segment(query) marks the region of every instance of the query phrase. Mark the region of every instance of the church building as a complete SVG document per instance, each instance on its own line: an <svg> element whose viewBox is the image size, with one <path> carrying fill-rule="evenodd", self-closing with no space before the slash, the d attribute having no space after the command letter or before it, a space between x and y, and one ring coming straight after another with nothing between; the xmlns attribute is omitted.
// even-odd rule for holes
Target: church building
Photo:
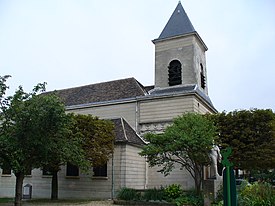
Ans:
<svg viewBox="0 0 275 206"><path fill-rule="evenodd" d="M207 71L205 53L208 48L194 28L180 2L179 2L166 25L158 37L152 41L155 46L155 85L145 86L133 77L61 90L55 92L64 102L67 112L82 114L89 114L113 121L115 128L115 148L113 156L103 168L92 168L90 174L83 174L78 168L67 163L58 174L59 186L59 198L113 198L122 187L142 189L166 186L174 183L181 184L184 189L194 188L193 180L187 171L177 169L166 177L158 171L157 167L149 167L145 159L138 154L146 143L142 138L144 134L150 132L161 133L172 121L176 117L186 112L213 113L217 112L208 95ZM23 186L28 184L32 186L32 198L50 198L51 192L51 175L44 172L40 169L34 169L25 177ZM15 177L12 172L0 169L0 197L14 197Z"/></svg>

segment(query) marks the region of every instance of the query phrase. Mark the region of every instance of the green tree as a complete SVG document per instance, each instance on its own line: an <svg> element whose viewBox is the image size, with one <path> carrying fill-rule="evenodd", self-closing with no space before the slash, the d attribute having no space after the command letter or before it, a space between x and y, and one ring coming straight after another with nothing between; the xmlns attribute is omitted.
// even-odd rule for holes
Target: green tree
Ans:
<svg viewBox="0 0 275 206"><path fill-rule="evenodd" d="M114 126L112 122L107 120L100 119L91 115L74 114L73 117L75 121L74 125L72 129L72 134L74 135L81 136L82 140L82 148L84 151L85 157L89 162L89 166L101 166L107 163L107 162L113 153L114 147L115 136L114 131Z"/></svg>
<svg viewBox="0 0 275 206"><path fill-rule="evenodd" d="M67 114L67 123L64 129L63 133L59 133L63 136L59 138L55 138L55 142L56 148L48 155L47 160L43 162L42 169L48 171L52 175L51 190L51 200L58 200L58 173L61 169L61 166L66 165L67 162L74 163L72 164L77 165L83 170L87 170L88 166L88 162L86 158L85 153L83 149L83 141L82 137L80 133L74 135L72 129L75 127L76 123L72 114Z"/></svg>
<svg viewBox="0 0 275 206"><path fill-rule="evenodd" d="M219 134L222 147L226 147L228 146L232 147L233 153L231 157L234 165L241 169L251 170L252 169L270 169L274 168L275 162L275 115L271 110L267 110L254 109L250 110L236 110L232 112L226 113L225 112L213 115L212 117L214 120L220 135Z"/></svg>
<svg viewBox="0 0 275 206"><path fill-rule="evenodd" d="M210 163L209 155L216 133L216 129L212 121L202 115L193 113L187 113L175 119L171 125L167 127L163 134L157 134L149 133L145 135L145 139L150 143L145 146L140 154L147 157L150 166L158 166L162 167L161 172L167 175L174 169L176 163L180 165L181 168L185 168L190 174L194 180L196 191L199 195L203 177L203 166Z"/></svg>
<svg viewBox="0 0 275 206"><path fill-rule="evenodd" d="M63 136L68 132L67 128L67 124L69 120L67 115L66 115L64 106L60 100L54 95L39 95L39 93L45 91L45 83L36 85L31 93L24 92L22 87L20 86L13 96L5 96L7 88L5 81L10 77L8 76L0 77L0 116L1 120L0 131L0 167L6 166L12 169L16 177L15 198L15 206L21 205L23 179L28 170L35 168L39 168L48 163L49 159L55 150L63 149Z"/></svg>
<svg viewBox="0 0 275 206"><path fill-rule="evenodd" d="M47 163L43 166L46 168L53 174L52 178L51 199L58 199L58 175L57 175L60 170L62 165L64 165L68 162L78 166L82 170L87 172L92 166L100 166L105 164L108 160L113 152L114 148L114 124L110 121L98 119L98 117L94 117L91 115L72 114L68 114L71 119L71 121L68 128L70 132L67 132L65 137L61 139L63 147L52 152L52 153L49 157Z"/></svg>

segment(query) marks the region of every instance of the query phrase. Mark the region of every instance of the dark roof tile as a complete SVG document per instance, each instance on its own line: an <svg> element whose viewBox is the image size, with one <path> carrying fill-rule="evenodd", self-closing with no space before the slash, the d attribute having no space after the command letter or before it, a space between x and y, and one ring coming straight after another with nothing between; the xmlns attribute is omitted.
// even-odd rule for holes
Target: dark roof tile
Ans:
<svg viewBox="0 0 275 206"><path fill-rule="evenodd" d="M118 118L114 119L111 119L115 126L115 142L118 143L125 143L132 144L136 145L141 146L145 145L145 143L142 139L128 123L122 118Z"/></svg>
<svg viewBox="0 0 275 206"><path fill-rule="evenodd" d="M101 102L108 101L132 98L139 96L143 96L147 94L147 92L143 86L134 78L128 78L124 79L106 82L94 84L78 87L54 91L63 101L66 106L79 105L97 102Z"/></svg>
<svg viewBox="0 0 275 206"><path fill-rule="evenodd" d="M191 22L182 6L180 2L179 2L176 8L170 18L168 22L161 33L158 39L156 39L153 41L157 40L164 39L176 36L183 35L196 32Z"/></svg>

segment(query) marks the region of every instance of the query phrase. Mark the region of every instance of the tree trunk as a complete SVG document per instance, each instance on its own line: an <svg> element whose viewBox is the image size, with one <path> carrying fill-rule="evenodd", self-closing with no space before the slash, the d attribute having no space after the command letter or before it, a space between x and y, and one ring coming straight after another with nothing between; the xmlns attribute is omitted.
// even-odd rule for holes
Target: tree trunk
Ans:
<svg viewBox="0 0 275 206"><path fill-rule="evenodd" d="M24 174L21 172L15 174L16 178L15 196L15 199L14 206L21 206L22 194L22 189L24 177Z"/></svg>
<svg viewBox="0 0 275 206"><path fill-rule="evenodd" d="M58 170L55 170L51 173L53 173L52 176L52 182L51 195L51 199L53 200L57 200L58 198Z"/></svg>
<svg viewBox="0 0 275 206"><path fill-rule="evenodd" d="M199 195L200 195L201 191L201 181L199 177L199 176L196 175L195 180L195 186L196 194Z"/></svg>
<svg viewBox="0 0 275 206"><path fill-rule="evenodd" d="M196 194L199 195L200 195L201 191L202 175L202 171L198 170L200 169L195 168L194 174L195 176L194 181L195 179L195 186ZM198 165L197 167L199 167Z"/></svg>

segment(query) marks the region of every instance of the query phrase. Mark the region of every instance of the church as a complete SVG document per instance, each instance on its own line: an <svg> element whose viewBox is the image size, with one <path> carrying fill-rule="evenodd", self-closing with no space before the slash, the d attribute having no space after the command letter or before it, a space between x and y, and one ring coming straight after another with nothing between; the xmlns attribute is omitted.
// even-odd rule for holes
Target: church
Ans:
<svg viewBox="0 0 275 206"><path fill-rule="evenodd" d="M181 184L184 189L194 189L194 183L187 171L175 169L169 176L165 177L159 172L157 167L149 167L145 159L138 154L146 143L142 138L144 134L150 132L161 133L172 122L174 118L186 112L213 113L217 112L208 95L207 70L205 53L208 48L200 36L196 31L182 6L179 2L167 23L157 39L152 41L155 46L155 85L145 86L134 78L122 79L55 91L64 102L67 112L82 114L89 114L113 121L115 128L115 149L112 158L102 168L91 168L90 174L84 174L75 166L68 164L62 167L58 175L59 187L59 198L105 198L113 198L121 188L125 187L138 189L142 189L166 186L174 183ZM32 185L32 198L50 198L51 192L51 175L40 169L34 169L25 177L23 186ZM15 177L11 171L0 169L0 197L14 197Z"/></svg>

